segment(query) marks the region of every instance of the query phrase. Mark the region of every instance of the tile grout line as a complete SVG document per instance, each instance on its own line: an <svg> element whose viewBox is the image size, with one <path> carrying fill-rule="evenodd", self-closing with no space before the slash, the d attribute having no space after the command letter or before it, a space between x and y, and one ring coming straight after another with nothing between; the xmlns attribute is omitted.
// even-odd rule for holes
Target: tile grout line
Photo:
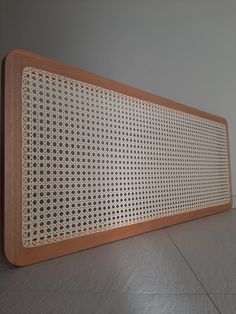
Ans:
<svg viewBox="0 0 236 314"><path fill-rule="evenodd" d="M211 302L215 308L218 312L220 314L221 314L221 312L215 303L206 289L201 281L197 275L194 271L192 267L177 245L174 240L169 233L167 229L168 228L164 228L165 231L169 238L180 254L191 271L194 275L195 277L198 281L208 297Z"/></svg>
<svg viewBox="0 0 236 314"><path fill-rule="evenodd" d="M31 289L27 288L21 289L13 288L11 289L0 289L0 293L13 292L17 292L21 291L26 292L32 291L36 293L40 292L38 293L44 292L49 293L66 294L75 293L83 295L83 294L100 295L140 295L138 294L146 295L167 296L204 296L208 295L208 293L207 292L197 293L174 293L176 292L170 293L166 292L168 293L162 292L164 293L156 292L152 292L144 291L146 292L138 291L126 291L122 292L114 291L110 292L104 291L105 292L98 291L100 292L89 291L69 290L59 290ZM231 296L236 296L236 293L209 293L209 296L210 295Z"/></svg>
<svg viewBox="0 0 236 314"><path fill-rule="evenodd" d="M213 295L218 295L229 296L227 295L232 296L236 296L236 293L225 293L213 292L208 294Z"/></svg>
<svg viewBox="0 0 236 314"><path fill-rule="evenodd" d="M38 293L39 292L55 293L60 294L65 294L74 293L84 295L82 294L101 295L141 295L139 294L146 295L167 296L204 296L207 294L205 293L172 293L144 292L129 292L131 291L124 292L120 292L116 291L108 292L107 291L103 292L84 291L72 290L57 290L33 289L18 289L14 288L16 289L0 290L0 293L13 292L17 292L21 291L26 292L33 291Z"/></svg>

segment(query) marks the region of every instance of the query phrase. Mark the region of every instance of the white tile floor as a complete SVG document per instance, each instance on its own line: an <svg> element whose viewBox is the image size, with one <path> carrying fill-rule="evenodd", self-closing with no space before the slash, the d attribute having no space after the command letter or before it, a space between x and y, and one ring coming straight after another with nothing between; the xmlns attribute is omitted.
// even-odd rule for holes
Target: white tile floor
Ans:
<svg viewBox="0 0 236 314"><path fill-rule="evenodd" d="M84 313L125 313L185 314L223 313L227 314L236 313L236 209L230 211L207 217L106 245L39 264L22 268L16 268L8 265L2 257L0 263L0 314L13 313L19 314L37 313Z"/></svg>

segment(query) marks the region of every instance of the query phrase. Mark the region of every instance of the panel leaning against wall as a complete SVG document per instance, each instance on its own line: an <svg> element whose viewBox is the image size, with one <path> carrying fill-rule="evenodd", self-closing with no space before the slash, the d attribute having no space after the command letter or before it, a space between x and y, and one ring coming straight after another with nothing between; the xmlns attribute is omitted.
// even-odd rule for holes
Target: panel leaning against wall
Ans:
<svg viewBox="0 0 236 314"><path fill-rule="evenodd" d="M176 223L231 208L231 190L227 122L223 119L126 86L49 60L24 51L14 51L6 59L6 85L5 100L6 106L5 189L5 240L6 254L11 262L18 265L28 264L79 250Z"/></svg>

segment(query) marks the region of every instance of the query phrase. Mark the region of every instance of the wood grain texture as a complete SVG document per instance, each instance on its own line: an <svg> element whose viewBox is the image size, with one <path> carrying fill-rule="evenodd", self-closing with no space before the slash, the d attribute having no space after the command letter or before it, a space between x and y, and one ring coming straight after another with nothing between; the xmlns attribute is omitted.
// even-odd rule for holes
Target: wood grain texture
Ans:
<svg viewBox="0 0 236 314"><path fill-rule="evenodd" d="M22 72L25 67L29 66L61 75L95 85L146 101L154 103L187 113L222 123L227 126L227 136L228 138L228 130L227 121L223 118L169 100L101 77L28 52L20 50L14 50L6 57L5 78L5 137L4 156L5 160L4 175L5 188L4 193L4 238L5 254L8 260L13 264L18 266L31 264L67 254L131 236L201 217L227 210L232 207L232 192L231 195L231 201L227 204L211 208L203 209L135 224L106 231L92 234L32 248L25 248L22 244L22 121L22 97L21 93L22 79ZM228 151L229 170L230 172L229 147L229 143L227 138ZM230 177L230 183L231 190L231 175Z"/></svg>

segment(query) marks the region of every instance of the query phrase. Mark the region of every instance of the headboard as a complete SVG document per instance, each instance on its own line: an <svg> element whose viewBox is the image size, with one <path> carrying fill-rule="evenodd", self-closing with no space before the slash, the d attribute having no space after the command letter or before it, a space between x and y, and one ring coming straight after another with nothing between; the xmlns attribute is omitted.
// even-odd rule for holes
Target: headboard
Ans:
<svg viewBox="0 0 236 314"><path fill-rule="evenodd" d="M228 129L225 119L98 76L22 50L14 50L6 57L5 78L5 180L4 203L5 252L9 261L16 265L26 265L85 249L145 232L230 209L232 199L229 154Z"/></svg>

